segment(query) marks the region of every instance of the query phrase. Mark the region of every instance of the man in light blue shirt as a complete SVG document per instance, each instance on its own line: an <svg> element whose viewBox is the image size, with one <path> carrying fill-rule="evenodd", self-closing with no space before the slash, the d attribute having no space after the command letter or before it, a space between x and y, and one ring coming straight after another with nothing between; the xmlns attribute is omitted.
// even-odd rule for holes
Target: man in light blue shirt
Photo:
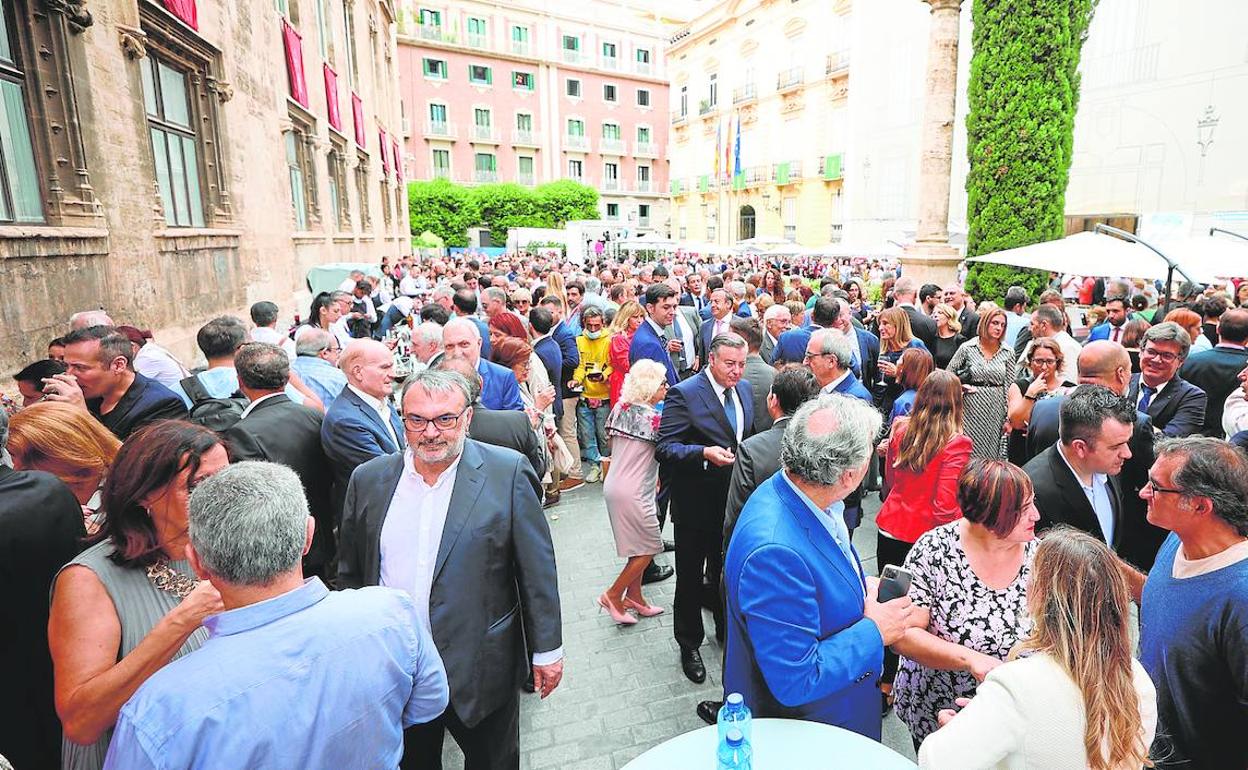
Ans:
<svg viewBox="0 0 1248 770"><path fill-rule="evenodd" d="M188 393L186 385L188 378L172 386L171 390L181 398L188 409L192 408L195 402L207 399L229 398L239 391L239 381L234 366L234 357L238 350L248 340L248 329L241 319L231 316L220 316L206 323L197 333L197 343L208 363L207 369L193 376L202 387L205 394ZM305 399L302 393L288 384L284 392L294 403L302 404Z"/></svg>
<svg viewBox="0 0 1248 770"><path fill-rule="evenodd" d="M443 664L410 599L402 590L373 587L331 593L318 578L302 580L300 559L310 545L314 528L297 475L286 467L272 463L246 462L233 465L200 484L191 497L188 557L197 574L207 578L219 592L225 611L204 620L211 636L202 648L156 672L122 708L105 763L108 770L140 770L144 768L288 768L338 770L398 767L403 748L403 728L436 719L447 707L449 692Z"/></svg>
<svg viewBox="0 0 1248 770"><path fill-rule="evenodd" d="M1030 314L1026 312L1028 297L1026 291L1021 287L1013 286L1008 289L1004 299L1004 305L1006 312L1007 325L1003 342L1006 347L1014 347L1019 333L1030 325ZM975 330L964 330L964 334L973 334Z"/></svg>
<svg viewBox="0 0 1248 770"><path fill-rule="evenodd" d="M300 329L296 336L295 346L296 356L291 362L291 370L296 373L305 385L315 393L327 410L347 384L346 375L337 367L341 348L336 338L326 330L309 327Z"/></svg>

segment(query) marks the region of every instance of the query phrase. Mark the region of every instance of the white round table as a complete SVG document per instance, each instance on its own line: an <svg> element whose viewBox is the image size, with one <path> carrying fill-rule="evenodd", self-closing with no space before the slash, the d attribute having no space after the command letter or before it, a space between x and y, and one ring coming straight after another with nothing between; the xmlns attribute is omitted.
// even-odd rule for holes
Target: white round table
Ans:
<svg viewBox="0 0 1248 770"><path fill-rule="evenodd" d="M853 768L857 770L914 770L915 764L883 745L851 731L820 723L785 719L752 719L752 770L821 770L825 768ZM714 770L716 761L717 726L708 726L675 737L650 749L624 766L624 770Z"/></svg>

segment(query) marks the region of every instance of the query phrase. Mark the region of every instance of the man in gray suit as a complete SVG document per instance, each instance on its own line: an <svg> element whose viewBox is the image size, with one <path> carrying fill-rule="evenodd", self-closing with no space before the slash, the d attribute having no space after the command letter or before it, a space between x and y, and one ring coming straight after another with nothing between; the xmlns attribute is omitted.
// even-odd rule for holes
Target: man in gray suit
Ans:
<svg viewBox="0 0 1248 770"><path fill-rule="evenodd" d="M455 372L427 370L412 375L403 388L402 415L407 451L377 458L357 467L348 485L340 534L339 588L384 585L408 590L442 657L450 686L450 705L440 719L407 729L402 768L440 768L443 738L448 730L463 751L467 770L517 768L519 691L531 665L535 689L544 698L559 685L563 666L560 607L552 541L535 489L539 486L528 461L520 453L467 439L467 427L473 418L468 383Z"/></svg>
<svg viewBox="0 0 1248 770"><path fill-rule="evenodd" d="M776 371L761 355L761 346L765 335L762 325L757 318L748 318L736 317L731 321L730 328L747 342L747 355L742 379L750 383L754 397L754 414L753 427L756 434L770 429L774 420L767 408L767 399Z"/></svg>
<svg viewBox="0 0 1248 770"><path fill-rule="evenodd" d="M438 370L456 372L468 382L472 409L472 415L468 430L469 438L484 443L512 449L526 456L539 480L544 476L547 462L546 454L538 442L527 413L513 410L490 410L480 405L481 377L474 367L465 359L443 359L434 367Z"/></svg>
<svg viewBox="0 0 1248 770"><path fill-rule="evenodd" d="M671 324L664 328L668 340L681 340L680 349L670 353L673 364L681 380L686 379L699 371L701 363L705 358L701 337L698 332L702 321L693 307L678 305Z"/></svg>

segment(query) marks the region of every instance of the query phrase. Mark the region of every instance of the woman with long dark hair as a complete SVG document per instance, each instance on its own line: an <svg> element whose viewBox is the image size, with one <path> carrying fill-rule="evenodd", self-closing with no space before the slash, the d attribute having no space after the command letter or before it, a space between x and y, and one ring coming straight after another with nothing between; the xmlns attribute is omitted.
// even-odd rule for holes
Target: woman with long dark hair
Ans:
<svg viewBox="0 0 1248 770"><path fill-rule="evenodd" d="M208 637L201 620L224 609L219 595L209 582L198 579L186 558L189 496L196 484L229 464L226 449L215 432L185 421L164 420L149 424L128 438L116 456L104 486L103 507L108 513L93 544L61 570L54 583L49 628L49 640L55 675L55 702L64 727L63 764L64 769L101 769L119 710L144 682L167 662L197 649Z"/></svg>

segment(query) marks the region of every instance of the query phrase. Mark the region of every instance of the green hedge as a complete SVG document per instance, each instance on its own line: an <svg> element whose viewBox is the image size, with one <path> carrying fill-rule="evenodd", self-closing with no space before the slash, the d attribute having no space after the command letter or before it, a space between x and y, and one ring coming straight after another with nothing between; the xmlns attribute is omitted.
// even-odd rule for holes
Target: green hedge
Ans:
<svg viewBox="0 0 1248 770"><path fill-rule="evenodd" d="M428 230L442 238L448 247L468 246L467 230L479 226L489 229L492 241L497 244L505 243L508 229L518 227L547 228L561 228L570 220L598 218L598 192L592 187L567 180L548 183L533 189L510 183L487 184L471 187L456 184L444 179L408 183L408 194L411 232L415 236Z"/></svg>
<svg viewBox="0 0 1248 770"><path fill-rule="evenodd" d="M969 170L966 185L968 196L968 256L979 256L1064 236L1064 202L1073 148L1073 125L1078 99L1080 54L1097 0L973 0L972 58L968 91L969 113L967 119ZM969 270L966 289L977 299L1001 300L1008 285L1026 286L1033 300L1048 282L1043 272L975 263Z"/></svg>

